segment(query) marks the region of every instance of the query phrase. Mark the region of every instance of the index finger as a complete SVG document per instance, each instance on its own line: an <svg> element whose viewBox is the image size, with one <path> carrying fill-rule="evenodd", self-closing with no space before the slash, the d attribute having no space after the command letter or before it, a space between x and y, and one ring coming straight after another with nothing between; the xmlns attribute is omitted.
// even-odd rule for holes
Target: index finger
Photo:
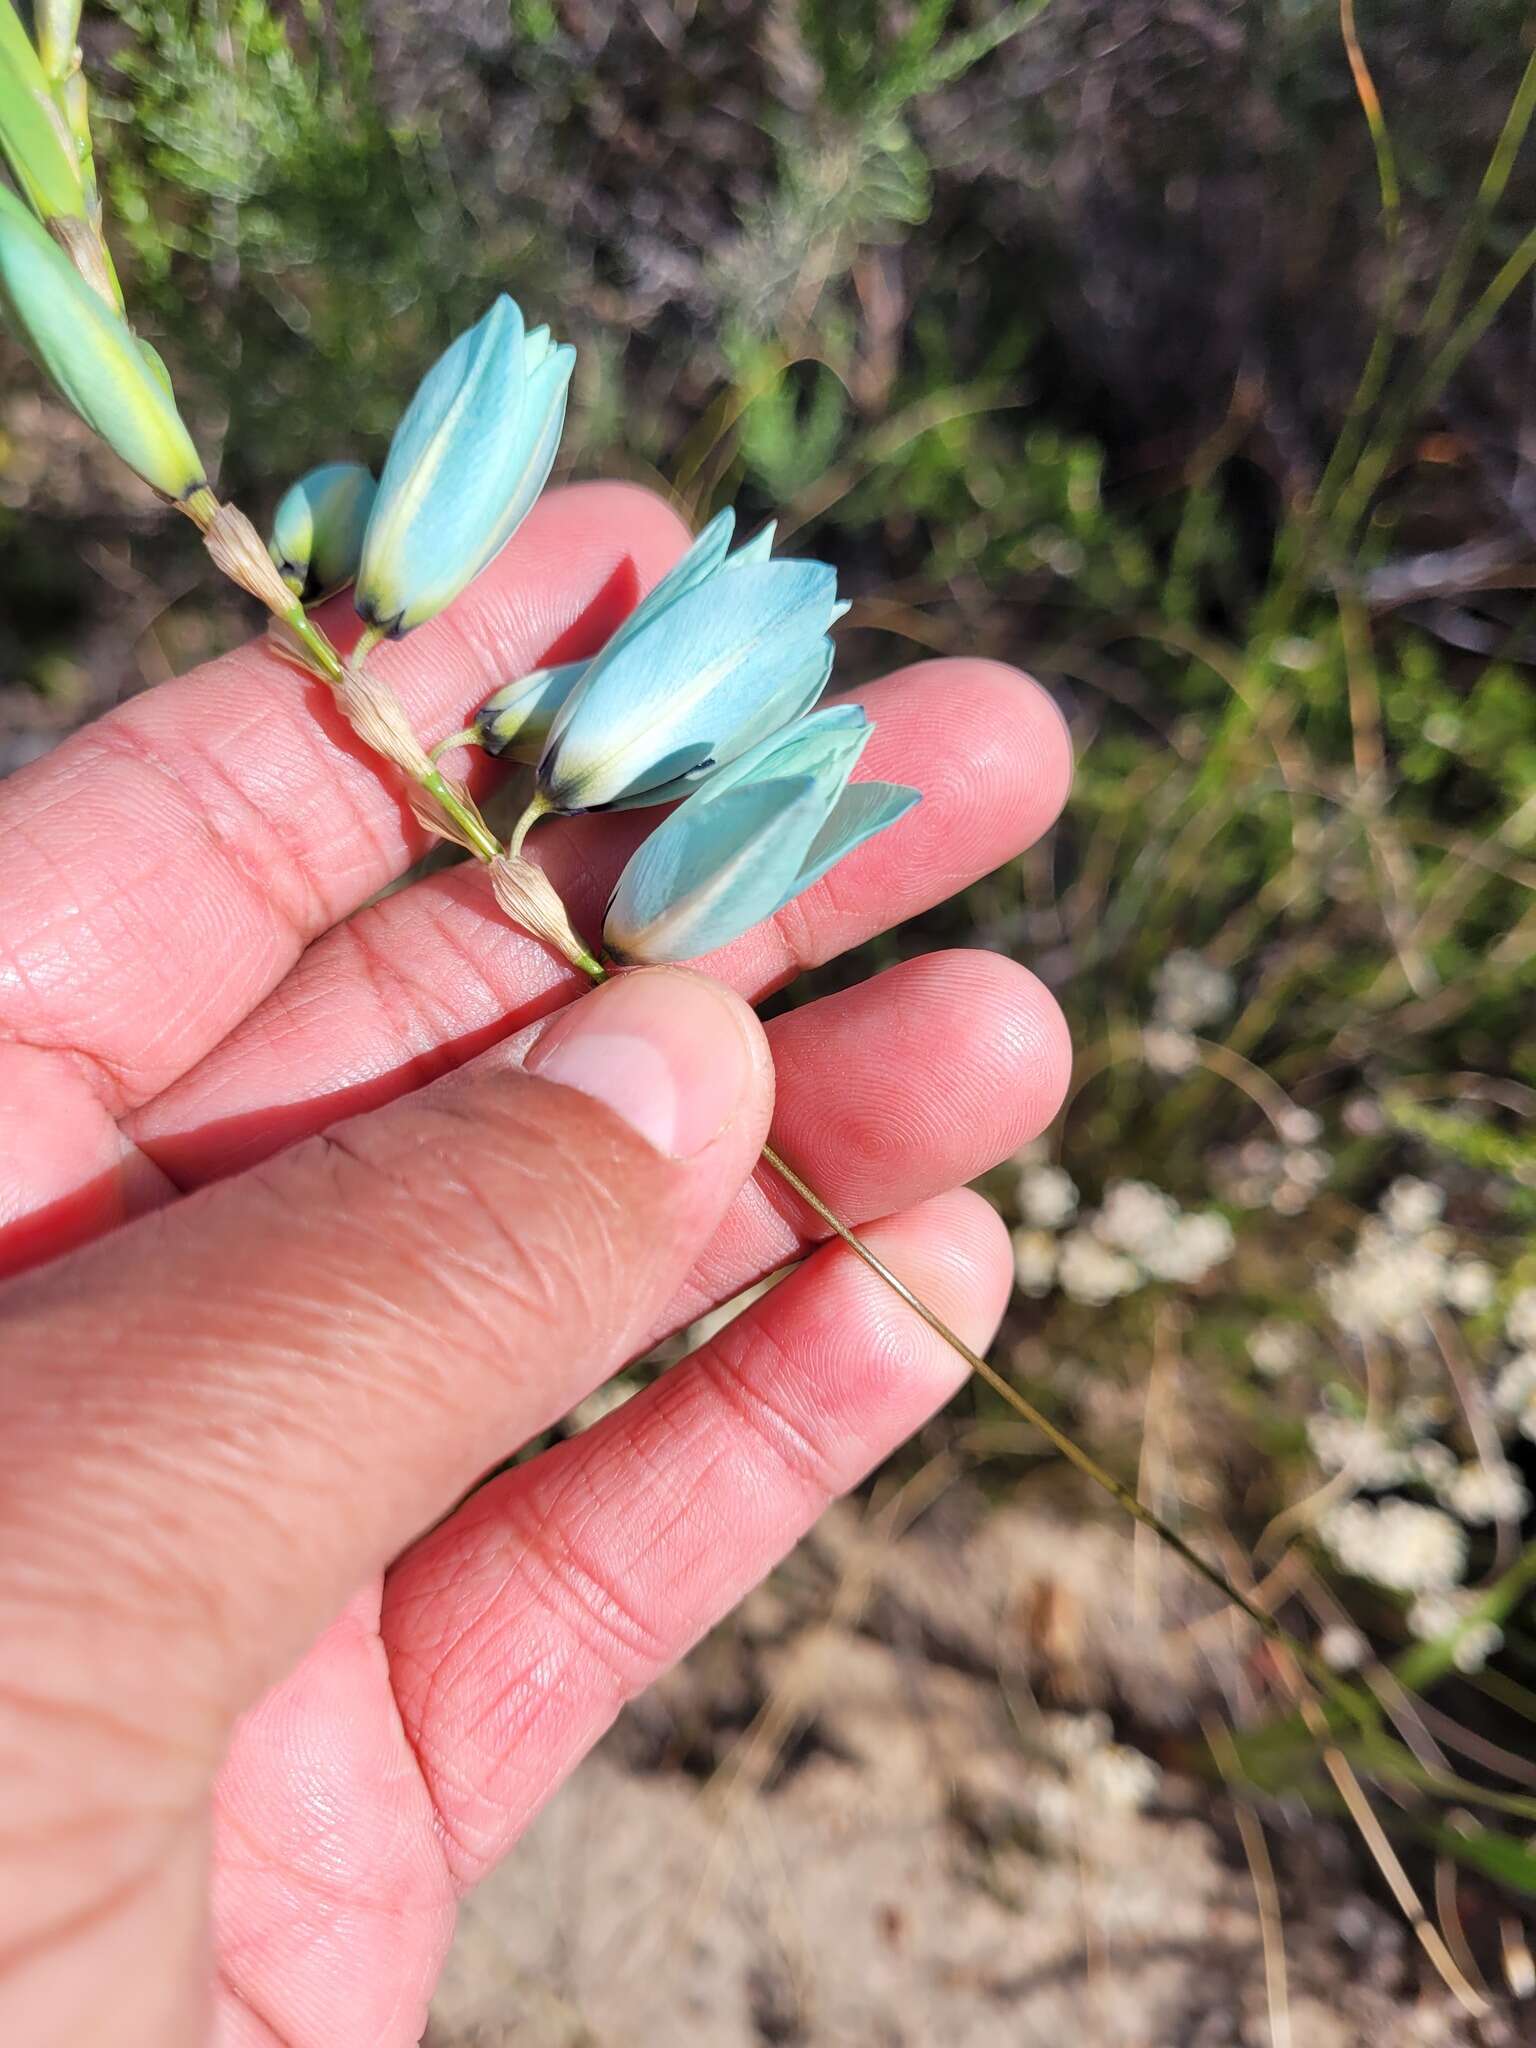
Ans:
<svg viewBox="0 0 1536 2048"><path fill-rule="evenodd" d="M324 690L258 642L124 704L12 779L0 794L0 833L15 852L0 872L0 1041L66 1056L114 1117L150 1099L210 1050L283 978L308 943L404 870L426 843L395 778L356 740ZM425 743L455 731L493 686L543 663L592 653L687 544L683 523L652 494L625 484L589 484L547 493L499 558L451 610L375 658ZM352 614L340 600L337 631Z"/></svg>

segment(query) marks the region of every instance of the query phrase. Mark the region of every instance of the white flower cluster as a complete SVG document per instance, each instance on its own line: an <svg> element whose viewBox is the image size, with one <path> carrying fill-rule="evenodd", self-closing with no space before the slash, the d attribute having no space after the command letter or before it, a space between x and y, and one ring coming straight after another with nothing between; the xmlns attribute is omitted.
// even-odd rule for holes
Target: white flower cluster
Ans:
<svg viewBox="0 0 1536 2048"><path fill-rule="evenodd" d="M1521 1288L1511 1299L1505 1313L1505 1335L1512 1346L1536 1348L1536 1286Z"/></svg>
<svg viewBox="0 0 1536 2048"><path fill-rule="evenodd" d="M1457 1669L1468 1674L1479 1671L1503 1643L1503 1631L1497 1624L1486 1620L1466 1626L1467 1620L1479 1597L1475 1590L1465 1589L1457 1592L1436 1591L1423 1594L1414 1601L1408 1612L1408 1624L1411 1634L1423 1641L1433 1641L1462 1629L1453 1649L1453 1661Z"/></svg>
<svg viewBox="0 0 1536 2048"><path fill-rule="evenodd" d="M1536 1349L1517 1352L1503 1367L1493 1387L1493 1404L1497 1413L1512 1424L1529 1441L1536 1442Z"/></svg>
<svg viewBox="0 0 1536 2048"><path fill-rule="evenodd" d="M1321 1469L1328 1474L1343 1473L1358 1487L1374 1489L1417 1484L1432 1490L1439 1502L1462 1522L1474 1525L1520 1520L1530 1506L1530 1495L1518 1472L1503 1459L1459 1462L1448 1445L1423 1435L1438 1418L1405 1402L1395 1411L1388 1426L1333 1409L1313 1415L1307 1423L1308 1443Z"/></svg>
<svg viewBox="0 0 1536 2048"><path fill-rule="evenodd" d="M1327 1473L1346 1473L1358 1487L1383 1488L1401 1484L1422 1476L1417 1466L1416 1448L1371 1421L1327 1409L1307 1420L1308 1443L1319 1466Z"/></svg>
<svg viewBox="0 0 1536 2048"><path fill-rule="evenodd" d="M1441 1502L1463 1521L1474 1525L1520 1520L1531 1506L1530 1494L1518 1472L1502 1459L1495 1461L1475 1460L1458 1466L1435 1485Z"/></svg>
<svg viewBox="0 0 1536 2048"><path fill-rule="evenodd" d="M1029 1164L1021 1173L1018 1184L1018 1202L1021 1216L1028 1225L1049 1230L1060 1227L1074 1216L1078 1207L1079 1195L1075 1184L1063 1168L1047 1164Z"/></svg>
<svg viewBox="0 0 1536 2048"><path fill-rule="evenodd" d="M1246 1347L1255 1369L1266 1378L1279 1379L1301 1368L1308 1358L1308 1334L1303 1324L1278 1318L1266 1318L1255 1325L1248 1333Z"/></svg>
<svg viewBox="0 0 1536 2048"><path fill-rule="evenodd" d="M1236 998L1232 976L1192 950L1179 950L1166 957L1154 977L1154 1009L1142 1037L1143 1056L1151 1069L1175 1077L1192 1071L1200 1062L1200 1052L1193 1033L1200 1027L1228 1015Z"/></svg>
<svg viewBox="0 0 1536 2048"><path fill-rule="evenodd" d="M1326 1183L1333 1168L1330 1155L1310 1141L1317 1131L1317 1118L1303 1109L1292 1109L1284 1118L1286 1142L1278 1143L1265 1139L1251 1139L1236 1147L1218 1149L1211 1157L1212 1182L1224 1199L1239 1207L1252 1210L1269 1208L1284 1216L1301 1215Z"/></svg>
<svg viewBox="0 0 1536 2048"><path fill-rule="evenodd" d="M1480 1259L1453 1256L1454 1239L1439 1225L1445 1199L1438 1187L1409 1175L1395 1179L1382 1198L1379 1216L1365 1219L1348 1262L1323 1278L1322 1293L1331 1313L1342 1328L1356 1337L1383 1335L1411 1343L1422 1337L1427 1311L1445 1305L1465 1314L1476 1314L1491 1304L1496 1286L1493 1269Z"/></svg>
<svg viewBox="0 0 1536 2048"><path fill-rule="evenodd" d="M1140 1751L1114 1742L1108 1718L1100 1712L1081 1714L1047 1713L1035 1724L1042 1746L1058 1770L1034 1788L1031 1803L1040 1830L1062 1844L1075 1844L1086 1826L1145 1810L1159 1791L1161 1775L1156 1763Z"/></svg>
<svg viewBox="0 0 1536 2048"><path fill-rule="evenodd" d="M1039 1297L1058 1285L1070 1298L1090 1306L1102 1306L1155 1280L1179 1285L1195 1285L1230 1256L1234 1241L1230 1224L1216 1211L1186 1212L1166 1193L1140 1180L1112 1183L1099 1210L1088 1215L1063 1237L1052 1236L1052 1229L1069 1223L1078 1210L1078 1191L1068 1176L1055 1167L1027 1166L1020 1183L1019 1204L1026 1224L1014 1233L1016 1278L1021 1291Z"/></svg>
<svg viewBox="0 0 1536 2048"><path fill-rule="evenodd" d="M1234 1005L1236 990L1231 975L1190 949L1180 949L1167 956L1154 977L1155 1004L1154 1016L1157 1023L1187 1033L1227 1015Z"/></svg>
<svg viewBox="0 0 1536 2048"><path fill-rule="evenodd" d="M1330 1510L1320 1524L1321 1539L1345 1572L1398 1591L1415 1595L1448 1591L1460 1581L1467 1559L1467 1535L1460 1523L1442 1509L1399 1499L1375 1503L1352 1499Z"/></svg>

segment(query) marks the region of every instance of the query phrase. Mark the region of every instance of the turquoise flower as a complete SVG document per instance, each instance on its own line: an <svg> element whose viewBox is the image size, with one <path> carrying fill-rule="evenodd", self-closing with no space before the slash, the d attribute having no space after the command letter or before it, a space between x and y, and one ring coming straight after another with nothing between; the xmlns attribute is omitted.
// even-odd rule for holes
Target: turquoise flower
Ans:
<svg viewBox="0 0 1536 2048"><path fill-rule="evenodd" d="M705 776L809 711L824 690L833 659L828 629L847 607L836 602L834 570L816 561L770 560L771 526L730 555L735 515L727 509L710 522L681 561L644 600L591 662L556 714L539 767L535 811L576 812L660 803L684 794Z"/></svg>
<svg viewBox="0 0 1536 2048"><path fill-rule="evenodd" d="M697 958L729 942L806 890L849 852L902 817L921 800L918 791L876 782L850 785L849 777L874 728L857 706L822 710L773 735L706 780L645 840L624 868L606 911L603 934L608 953L618 964L660 964Z"/></svg>
<svg viewBox="0 0 1536 2048"><path fill-rule="evenodd" d="M476 743L492 756L503 756L532 765L538 762L548 738L553 719L591 664L585 660L539 669L499 689L478 709L471 727Z"/></svg>
<svg viewBox="0 0 1536 2048"><path fill-rule="evenodd" d="M518 305L503 294L480 321L454 342L424 378L393 437L364 537L355 593L356 610L368 625L393 634L410 630L444 609L501 550L534 504L550 473L558 449L575 349L553 343L546 327L526 333Z"/></svg>
<svg viewBox="0 0 1536 2048"><path fill-rule="evenodd" d="M62 248L8 189L0 185L0 316L73 409L137 474L167 499L184 505L206 486L203 465L178 411L163 366L77 272Z"/></svg>
<svg viewBox="0 0 1536 2048"><path fill-rule="evenodd" d="M375 479L365 466L353 463L333 463L313 469L292 485L279 502L273 521L268 550L285 583L306 604L353 581L360 562L363 538L376 492Z"/></svg>

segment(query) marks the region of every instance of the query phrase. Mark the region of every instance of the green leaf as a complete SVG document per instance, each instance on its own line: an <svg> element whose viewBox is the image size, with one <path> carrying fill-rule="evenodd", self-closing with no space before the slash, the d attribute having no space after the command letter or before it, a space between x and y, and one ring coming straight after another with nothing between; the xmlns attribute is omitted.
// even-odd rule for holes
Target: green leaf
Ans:
<svg viewBox="0 0 1536 2048"><path fill-rule="evenodd" d="M1481 1828L1464 1831L1450 1826L1438 1825L1421 1830L1427 1839L1448 1856L1520 1892L1536 1898L1536 1851L1510 1835Z"/></svg>

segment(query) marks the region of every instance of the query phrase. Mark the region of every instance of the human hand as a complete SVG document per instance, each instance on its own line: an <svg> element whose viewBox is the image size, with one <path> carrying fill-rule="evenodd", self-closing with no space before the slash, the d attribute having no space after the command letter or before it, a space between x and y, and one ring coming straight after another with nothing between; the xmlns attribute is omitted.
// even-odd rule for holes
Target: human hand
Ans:
<svg viewBox="0 0 1536 2048"><path fill-rule="evenodd" d="M928 662L860 694L877 722L862 772L921 787L924 805L698 974L650 970L596 990L501 919L476 869L445 870L360 910L421 851L420 829L318 689L258 645L133 700L0 789L0 1259L32 1269L0 1290L0 2035L26 2047L384 2048L417 2040L460 1893L488 1868L630 1697L701 1635L851 1486L954 1391L956 1358L841 1247L828 1247L691 1357L599 1424L460 1499L478 1477L651 1342L814 1245L816 1222L756 1163L766 1132L832 1204L920 1291L974 1345L990 1339L1011 1281L1006 1233L962 1185L1043 1128L1066 1086L1065 1031L1049 995L1005 957L952 952L914 961L760 1027L747 1003L1013 857L1054 819L1071 771L1066 729L1039 689L994 663ZM375 659L430 742L521 666L589 653L685 545L677 520L637 490L602 484L548 494L496 564L454 610ZM546 827L538 848L580 924L592 929L619 863L655 820L638 813Z"/></svg>

